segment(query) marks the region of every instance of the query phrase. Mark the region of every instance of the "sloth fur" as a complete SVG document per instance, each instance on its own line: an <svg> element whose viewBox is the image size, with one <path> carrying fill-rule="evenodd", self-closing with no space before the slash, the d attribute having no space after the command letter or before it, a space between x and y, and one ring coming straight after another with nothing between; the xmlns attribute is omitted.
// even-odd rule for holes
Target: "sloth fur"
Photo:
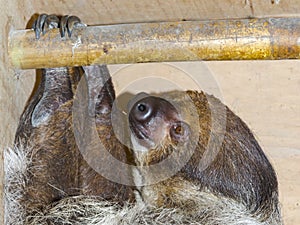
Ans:
<svg viewBox="0 0 300 225"><path fill-rule="evenodd" d="M24 189L28 180L27 173L30 168L30 158L26 154L31 151L20 148L9 149L5 150L4 155L5 183L5 225L20 225L24 224L28 225L65 224L96 225L105 224L109 225L126 224L158 224L184 224L215 225L220 224L243 225L271 225L278 224L278 214L274 212L274 216L265 222L259 222L260 218L256 218L241 204L231 199L223 197L216 196L208 192L187 192L186 195L192 195L198 205L194 205L192 210L188 208L184 209L156 208L148 207L141 203L130 203L121 205L92 196L80 196L68 197L47 206L42 211L38 211L25 219L25 209L17 201L22 197Z"/></svg>

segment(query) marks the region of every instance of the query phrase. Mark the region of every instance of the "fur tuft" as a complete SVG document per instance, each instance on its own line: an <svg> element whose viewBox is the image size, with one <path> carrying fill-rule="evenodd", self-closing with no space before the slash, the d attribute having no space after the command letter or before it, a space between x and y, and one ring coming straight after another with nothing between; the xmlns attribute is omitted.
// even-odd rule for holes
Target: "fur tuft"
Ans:
<svg viewBox="0 0 300 225"><path fill-rule="evenodd" d="M5 225L13 224L18 225L24 224L29 225L55 225L59 224L68 225L98 225L102 224L113 225L123 225L127 224L142 225L156 224L157 225L174 224L172 225L185 224L213 225L220 224L243 225L270 225L278 224L278 219L275 212L275 217L266 222L259 222L261 218L256 218L246 209L244 205L238 203L234 200L214 195L208 192L191 191L186 194L191 196L196 204L191 207L185 207L174 209L148 207L140 203L119 205L93 196L78 196L68 197L45 207L43 211L38 212L25 218L26 213L19 201L24 196L24 190L28 181L27 175L30 162L30 158L26 154L26 149L18 148L14 148L5 150L4 157L5 179Z"/></svg>
<svg viewBox="0 0 300 225"><path fill-rule="evenodd" d="M136 204L127 204L121 207L118 205L95 197L81 196L77 196L75 197L68 197L52 205L49 205L43 212L39 212L26 219L28 225L53 225L57 224L72 225L100 225L104 224L111 225L123 225L127 224L140 225L157 224L155 225L171 224L175 225L184 224L214 225L219 224L246 225L270 225L273 223L261 223L254 219L241 208L234 206L232 209L230 205L212 205L208 206L207 203L201 206L198 212L194 214L177 209L158 209Z"/></svg>
<svg viewBox="0 0 300 225"><path fill-rule="evenodd" d="M4 174L5 172L4 179L4 207L5 213L4 220L6 225L14 224L15 225L19 225L24 224L25 214L25 210L20 203L20 200L24 194L27 178L26 176L27 172L27 167L30 163L30 157L27 157L26 152L21 148L13 147L15 148L9 148L4 151Z"/></svg>

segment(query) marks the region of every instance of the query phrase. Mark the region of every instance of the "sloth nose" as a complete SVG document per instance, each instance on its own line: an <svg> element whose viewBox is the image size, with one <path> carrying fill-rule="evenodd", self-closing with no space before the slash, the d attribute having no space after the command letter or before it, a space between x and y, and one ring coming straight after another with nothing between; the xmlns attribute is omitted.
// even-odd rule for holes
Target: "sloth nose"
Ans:
<svg viewBox="0 0 300 225"><path fill-rule="evenodd" d="M147 98L142 99L135 103L131 111L132 116L138 121L143 122L150 120L154 115L154 111L155 106L154 102L151 97L147 97Z"/></svg>
<svg viewBox="0 0 300 225"><path fill-rule="evenodd" d="M140 92L131 99L130 100L127 105L127 112L130 112L133 108L137 102L145 98L150 96L150 95L144 92Z"/></svg>

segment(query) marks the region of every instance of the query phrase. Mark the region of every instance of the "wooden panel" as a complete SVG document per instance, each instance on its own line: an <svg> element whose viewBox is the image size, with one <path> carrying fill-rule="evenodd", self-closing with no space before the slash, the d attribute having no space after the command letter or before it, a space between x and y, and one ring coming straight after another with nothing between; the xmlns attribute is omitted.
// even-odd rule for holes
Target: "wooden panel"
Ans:
<svg viewBox="0 0 300 225"><path fill-rule="evenodd" d="M66 14L74 14L80 16L86 23L91 25L100 24L123 23L131 23L153 21L168 21L210 19L239 18L255 17L299 15L299 0L210 0L155 0L151 1L145 0L134 0L130 1L116 0L106 0L94 1L90 0L84 1L73 0L63 1L50 0L46 1L31 1L33 0L19 1L13 0L8 3L9 9L14 13L8 15L18 15L19 18L25 19L24 22L28 21L33 14L43 12L47 13ZM23 29L25 24L18 24L16 28Z"/></svg>

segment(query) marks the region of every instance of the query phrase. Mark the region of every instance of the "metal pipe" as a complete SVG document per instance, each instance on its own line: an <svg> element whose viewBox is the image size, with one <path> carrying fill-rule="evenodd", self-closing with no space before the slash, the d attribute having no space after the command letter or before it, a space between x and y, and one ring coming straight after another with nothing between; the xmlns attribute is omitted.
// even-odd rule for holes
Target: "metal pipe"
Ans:
<svg viewBox="0 0 300 225"><path fill-rule="evenodd" d="M28 69L101 64L117 64L130 63L155 62L210 60L263 60L286 59L300 59L300 18L262 18L260 19L247 19L225 20L167 22L157 23L124 24L100 26L89 26L74 30L71 38L61 38L58 29L53 29L36 41L33 30L18 30L11 33L9 39L9 55L13 68Z"/></svg>

